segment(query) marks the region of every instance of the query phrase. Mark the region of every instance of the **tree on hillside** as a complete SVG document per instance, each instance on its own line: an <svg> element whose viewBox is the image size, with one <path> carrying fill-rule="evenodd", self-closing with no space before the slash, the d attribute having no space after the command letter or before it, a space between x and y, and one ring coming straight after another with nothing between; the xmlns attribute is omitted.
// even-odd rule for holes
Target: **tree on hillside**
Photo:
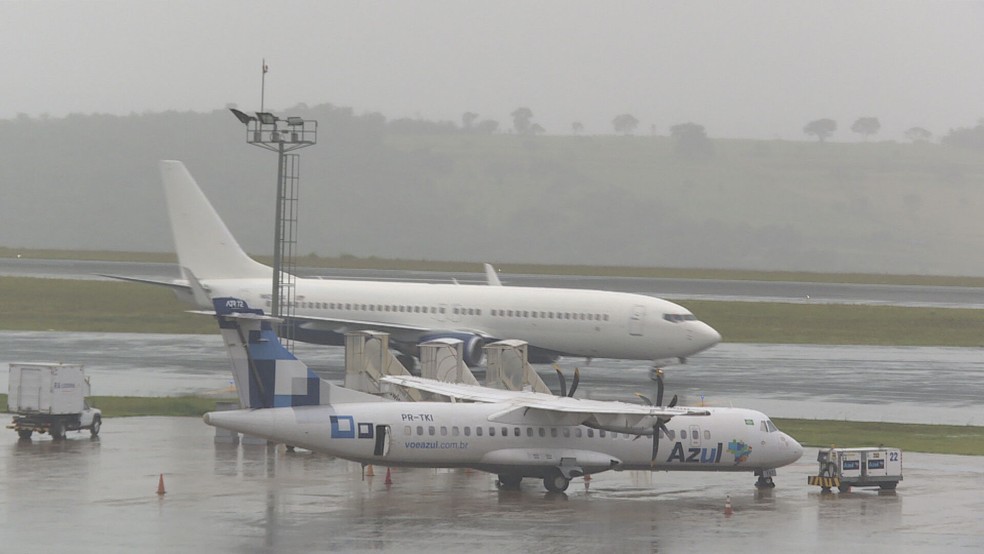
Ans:
<svg viewBox="0 0 984 554"><path fill-rule="evenodd" d="M625 114L621 114L615 117L612 122L616 132L625 135L631 135L635 130L639 123L638 119L627 113Z"/></svg>
<svg viewBox="0 0 984 554"><path fill-rule="evenodd" d="M984 149L984 119L977 126L970 128L965 128L951 129L948 134L941 139L941 143L947 146L953 146L978 150Z"/></svg>
<svg viewBox="0 0 984 554"><path fill-rule="evenodd" d="M860 117L851 125L851 131L862 135L865 141L867 140L869 135L875 134L879 131L881 126L877 117Z"/></svg>
<svg viewBox="0 0 984 554"><path fill-rule="evenodd" d="M462 116L462 126L465 131L470 131L479 114L472 112L465 112Z"/></svg>
<svg viewBox="0 0 984 554"><path fill-rule="evenodd" d="M713 155L713 145L709 139L703 126L692 122L674 125L670 129L670 133L676 142L676 149L677 153L690 158L705 158Z"/></svg>
<svg viewBox="0 0 984 554"><path fill-rule="evenodd" d="M492 120L483 120L475 126L475 132L482 134L494 134L498 130L499 122Z"/></svg>
<svg viewBox="0 0 984 554"><path fill-rule="evenodd" d="M926 129L921 127L913 127L904 132L907 139L913 142L927 142L932 137L932 133Z"/></svg>
<svg viewBox="0 0 984 554"><path fill-rule="evenodd" d="M516 133L525 135L531 133L531 121L533 114L529 108L523 107L519 107L510 114L513 119L513 128Z"/></svg>
<svg viewBox="0 0 984 554"><path fill-rule="evenodd" d="M825 118L809 122L809 123L804 126L803 130L806 135L815 135L818 139L822 144L826 139L830 137L837 128L836 121Z"/></svg>
<svg viewBox="0 0 984 554"><path fill-rule="evenodd" d="M572 123L572 131L574 135L578 135L582 132L583 132L584 127L582 123L578 121L576 121Z"/></svg>

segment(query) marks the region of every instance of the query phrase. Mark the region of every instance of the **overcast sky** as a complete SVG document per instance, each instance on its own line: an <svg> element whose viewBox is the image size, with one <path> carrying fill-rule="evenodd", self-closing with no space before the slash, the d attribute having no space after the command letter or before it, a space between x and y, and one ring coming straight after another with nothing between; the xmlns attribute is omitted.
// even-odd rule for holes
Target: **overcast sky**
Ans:
<svg viewBox="0 0 984 554"><path fill-rule="evenodd" d="M267 60L266 108L277 111L300 103L351 106L358 113L374 111L391 118L412 117L458 121L467 110L498 121L503 131L511 127L510 111L526 105L549 134L568 134L574 121L582 122L587 133L611 133L613 116L628 112L641 121L637 134L667 134L670 125L690 121L703 124L711 137L808 139L801 130L807 121L829 116L840 124L834 140L859 140L848 128L860 116L878 116L883 128L876 138L902 140L905 129L921 125L939 137L954 127L973 126L984 114L984 2L887 0L706 2L698 1L411 1L22 1L0 0L0 120L22 114L61 117L71 112L125 114L169 110L209 111L233 103L250 110L260 109L261 58Z"/></svg>

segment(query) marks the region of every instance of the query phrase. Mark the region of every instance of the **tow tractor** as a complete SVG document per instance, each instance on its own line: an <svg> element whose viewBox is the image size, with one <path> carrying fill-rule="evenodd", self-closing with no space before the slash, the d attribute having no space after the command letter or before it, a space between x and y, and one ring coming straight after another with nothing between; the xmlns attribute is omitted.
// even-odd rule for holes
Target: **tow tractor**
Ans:
<svg viewBox="0 0 984 554"><path fill-rule="evenodd" d="M894 490L902 478L902 454L901 449L882 447L842 448L819 449L818 455L819 475L808 477L808 484L820 486L824 493L830 492L832 488L837 488L841 492L848 492L853 487L877 487L883 490Z"/></svg>

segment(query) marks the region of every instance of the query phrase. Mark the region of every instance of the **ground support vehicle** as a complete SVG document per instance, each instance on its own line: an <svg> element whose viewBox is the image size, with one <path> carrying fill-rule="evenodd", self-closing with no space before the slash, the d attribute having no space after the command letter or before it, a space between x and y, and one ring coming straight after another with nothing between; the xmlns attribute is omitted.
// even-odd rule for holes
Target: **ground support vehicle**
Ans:
<svg viewBox="0 0 984 554"><path fill-rule="evenodd" d="M830 492L832 488L837 488L841 492L847 492L853 487L877 487L883 490L894 490L903 477L902 472L902 453L899 448L877 447L847 448L834 448L820 449L818 455L819 473L815 476L808 476L808 484L820 486L823 492Z"/></svg>
<svg viewBox="0 0 984 554"><path fill-rule="evenodd" d="M55 441L64 439L68 431L89 430L92 436L97 436L101 428L101 411L90 406L87 399L90 391L89 381L84 374L83 366L75 364L49 363L9 363L8 410L14 414L13 420L7 427L15 430L22 439L30 439L34 433L48 433Z"/></svg>

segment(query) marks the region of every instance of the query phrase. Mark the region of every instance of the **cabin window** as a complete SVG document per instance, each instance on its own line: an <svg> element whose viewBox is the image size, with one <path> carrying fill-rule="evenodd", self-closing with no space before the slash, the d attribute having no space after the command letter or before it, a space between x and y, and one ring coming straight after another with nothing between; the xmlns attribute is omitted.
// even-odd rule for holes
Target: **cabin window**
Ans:
<svg viewBox="0 0 984 554"><path fill-rule="evenodd" d="M538 428L538 433L539 437L543 438L546 436L546 432L544 428L543 427L539 427L541 428Z"/></svg>
<svg viewBox="0 0 984 554"><path fill-rule="evenodd" d="M509 432L507 427L502 427L501 430L501 436L503 437L507 437L509 436Z"/></svg>
<svg viewBox="0 0 984 554"><path fill-rule="evenodd" d="M533 428L531 427L526 427L527 437L533 437Z"/></svg>
<svg viewBox="0 0 984 554"><path fill-rule="evenodd" d="M704 433L704 439L706 440L710 440L711 438L711 434L709 430L705 430Z"/></svg>
<svg viewBox="0 0 984 554"><path fill-rule="evenodd" d="M423 431L423 426L417 426L417 434L418 436L422 436L424 432Z"/></svg>
<svg viewBox="0 0 984 554"><path fill-rule="evenodd" d="M521 431L519 427L515 427L514 430L514 436L516 437L520 437L521 435Z"/></svg>
<svg viewBox="0 0 984 554"><path fill-rule="evenodd" d="M465 426L464 429L464 434L466 437L471 435L471 431L470 426Z"/></svg>
<svg viewBox="0 0 984 554"><path fill-rule="evenodd" d="M447 436L448 432L448 430L446 426L441 426L440 431L441 436Z"/></svg>
<svg viewBox="0 0 984 554"><path fill-rule="evenodd" d="M429 426L428 429L428 433L430 436L434 436L436 433L436 428L433 426Z"/></svg>
<svg viewBox="0 0 984 554"><path fill-rule="evenodd" d="M451 430L453 438L459 436L459 428L456 426L452 426Z"/></svg>
<svg viewBox="0 0 984 554"><path fill-rule="evenodd" d="M552 438L554 438L558 437L558 431L556 427L554 427L550 429L550 434Z"/></svg>
<svg viewBox="0 0 984 554"><path fill-rule="evenodd" d="M694 429L691 432L691 438L694 440L698 440L699 438L699 434L698 430Z"/></svg>
<svg viewBox="0 0 984 554"><path fill-rule="evenodd" d="M495 428L490 426L489 429L488 436L492 437L495 436Z"/></svg>
<svg viewBox="0 0 984 554"><path fill-rule="evenodd" d="M412 430L411 426L405 426L404 429L404 433L406 436L410 436L412 434Z"/></svg>
<svg viewBox="0 0 984 554"><path fill-rule="evenodd" d="M581 438L582 436L582 430L579 426L579 428L576 428L574 432L576 438Z"/></svg>
<svg viewBox="0 0 984 554"><path fill-rule="evenodd" d="M591 428L587 429L587 437L590 438L594 438L594 429L589 429Z"/></svg>
<svg viewBox="0 0 984 554"><path fill-rule="evenodd" d="M605 438L606 436L606 431L604 430L599 430L599 437L601 438Z"/></svg>
<svg viewBox="0 0 984 554"><path fill-rule="evenodd" d="M570 438L570 428L566 428L566 426L562 431L564 437L566 438Z"/></svg>
<svg viewBox="0 0 984 554"><path fill-rule="evenodd" d="M480 436L479 437L483 435L483 428L479 426L480 427L476 427L476 436Z"/></svg>

